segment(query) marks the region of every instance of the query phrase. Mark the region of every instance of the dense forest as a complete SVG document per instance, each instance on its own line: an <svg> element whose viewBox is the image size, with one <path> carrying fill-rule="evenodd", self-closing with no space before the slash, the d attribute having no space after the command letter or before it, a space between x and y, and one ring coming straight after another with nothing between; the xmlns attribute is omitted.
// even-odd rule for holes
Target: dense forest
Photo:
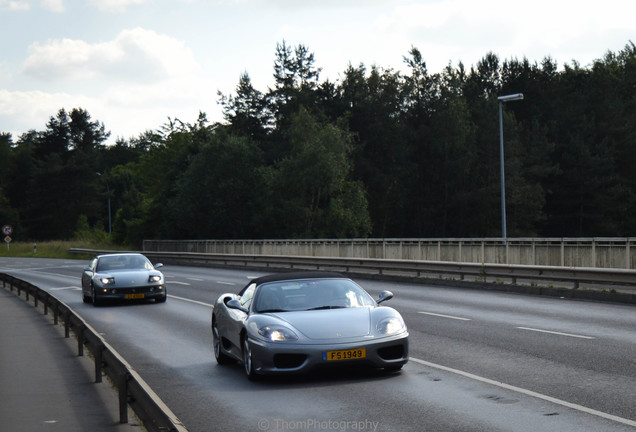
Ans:
<svg viewBox="0 0 636 432"><path fill-rule="evenodd" d="M225 121L212 124L203 112L191 123L172 118L156 130L106 145L110 133L84 109L59 110L41 131L31 130L15 138L8 133L0 133L0 225L13 224L16 240L68 239L80 232L111 232L114 242L138 246L143 238L177 239L403 237L497 237L501 236L498 96L523 92L525 100L503 104L508 236L630 236L636 234L636 46L630 41L621 52L609 52L585 68L575 61L560 68L550 57L538 64L516 59L502 60L490 52L468 70L462 63L431 74L420 51L414 47L404 57L405 73L378 66L349 65L336 82L320 79L321 70L307 46L282 43L275 48L272 89L255 89L247 72L240 77L234 94L218 94Z"/></svg>

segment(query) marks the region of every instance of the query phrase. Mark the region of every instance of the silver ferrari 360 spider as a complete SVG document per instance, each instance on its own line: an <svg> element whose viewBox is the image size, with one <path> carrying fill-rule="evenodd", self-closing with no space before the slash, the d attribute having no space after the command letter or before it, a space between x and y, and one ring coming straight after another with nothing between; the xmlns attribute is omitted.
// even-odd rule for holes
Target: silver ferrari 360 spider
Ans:
<svg viewBox="0 0 636 432"><path fill-rule="evenodd" d="M400 314L392 308L378 305L394 296L388 291L383 291L375 301L363 288L339 273L313 272L268 275L253 279L237 294L222 294L215 303L211 319L214 353L218 364L241 361L249 379L256 379L259 375L303 373L316 368L339 366L365 366L392 371L399 370L408 360L408 331Z"/></svg>

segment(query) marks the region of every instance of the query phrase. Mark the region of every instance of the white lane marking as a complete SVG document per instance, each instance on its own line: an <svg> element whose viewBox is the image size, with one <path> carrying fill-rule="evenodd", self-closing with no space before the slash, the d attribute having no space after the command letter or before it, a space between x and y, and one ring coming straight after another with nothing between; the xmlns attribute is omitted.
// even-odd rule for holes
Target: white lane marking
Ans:
<svg viewBox="0 0 636 432"><path fill-rule="evenodd" d="M175 281L167 281L168 284L176 284L188 286L192 285L190 283Z"/></svg>
<svg viewBox="0 0 636 432"><path fill-rule="evenodd" d="M194 278L185 278L188 280L202 282L200 281L204 281L204 279Z"/></svg>
<svg viewBox="0 0 636 432"><path fill-rule="evenodd" d="M585 339L595 339L595 337L565 333L553 331L537 329L533 328L521 327L516 327L516 328L524 330L551 334L565 336L578 338Z"/></svg>
<svg viewBox="0 0 636 432"><path fill-rule="evenodd" d="M52 288L49 290L53 291L70 290L81 290L81 288L80 287L72 286L68 286L66 287L62 287Z"/></svg>
<svg viewBox="0 0 636 432"><path fill-rule="evenodd" d="M237 285L234 283L221 281L217 281L216 283L224 285Z"/></svg>
<svg viewBox="0 0 636 432"><path fill-rule="evenodd" d="M420 311L419 314L424 314L433 316L446 318L464 321L471 321L471 319L460 317L453 316L440 314L430 312L426 312Z"/></svg>
<svg viewBox="0 0 636 432"><path fill-rule="evenodd" d="M211 304L206 303L194 300L168 294L168 297L196 304L202 305L208 307L213 308L213 305Z"/></svg>
<svg viewBox="0 0 636 432"><path fill-rule="evenodd" d="M478 381L512 391L543 400L582 412L631 426L636 426L636 421L620 417L559 399L529 390L511 385L486 378L466 372L441 365L410 357L411 360L422 365L459 375Z"/></svg>

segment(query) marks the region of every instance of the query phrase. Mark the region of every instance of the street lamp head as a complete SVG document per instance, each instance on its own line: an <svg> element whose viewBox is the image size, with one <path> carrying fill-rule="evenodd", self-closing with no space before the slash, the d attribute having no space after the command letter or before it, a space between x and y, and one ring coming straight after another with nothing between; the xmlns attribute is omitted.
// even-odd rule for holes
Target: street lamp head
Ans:
<svg viewBox="0 0 636 432"><path fill-rule="evenodd" d="M506 102L519 100L523 100L525 98L524 97L523 93L515 93L517 94L513 94L501 96L498 97L498 101L502 102Z"/></svg>

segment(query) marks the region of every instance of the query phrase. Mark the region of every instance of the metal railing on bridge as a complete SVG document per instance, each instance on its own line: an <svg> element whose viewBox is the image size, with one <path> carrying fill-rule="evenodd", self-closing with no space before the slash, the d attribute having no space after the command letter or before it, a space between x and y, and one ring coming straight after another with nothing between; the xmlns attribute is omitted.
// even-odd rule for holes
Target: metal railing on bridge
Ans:
<svg viewBox="0 0 636 432"><path fill-rule="evenodd" d="M490 264L510 264L538 266L581 267L636 269L636 238L627 237L615 238L508 238L505 242L502 238L414 239L283 239L257 240L143 240L143 250L149 252L181 252L250 255L271 255L405 260L479 263Z"/></svg>
<svg viewBox="0 0 636 432"><path fill-rule="evenodd" d="M501 289L522 292L623 302L628 303L636 303L636 270L626 269L562 267L556 266L533 266L506 264L462 263L435 261L329 257L275 255L225 254L219 253L143 251L145 255L153 261L174 264L260 269L264 271L291 270L333 270L364 277L377 278L399 278L417 282L422 282L435 280L434 285L465 285L481 287L488 289ZM83 255L91 255L115 252L113 251L72 248L70 252Z"/></svg>

